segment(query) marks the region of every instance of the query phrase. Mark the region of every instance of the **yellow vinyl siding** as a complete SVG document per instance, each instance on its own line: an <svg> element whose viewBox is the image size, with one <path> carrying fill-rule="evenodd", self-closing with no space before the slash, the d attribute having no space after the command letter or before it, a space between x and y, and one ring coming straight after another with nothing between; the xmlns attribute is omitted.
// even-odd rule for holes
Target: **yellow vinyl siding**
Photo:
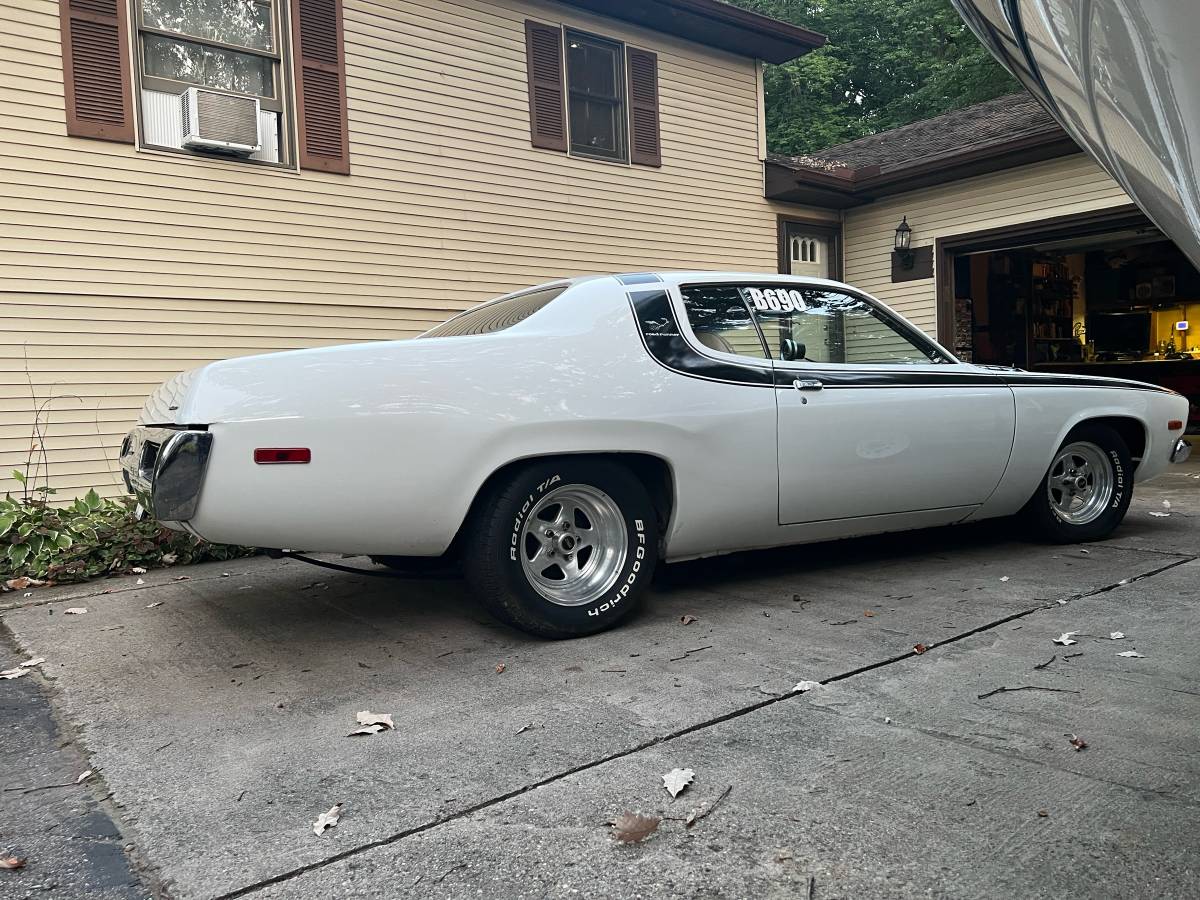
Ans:
<svg viewBox="0 0 1200 900"><path fill-rule="evenodd" d="M891 283L891 254L896 226L905 215L913 228L913 247L932 245L939 238L1117 206L1132 202L1122 189L1088 157L1079 154L893 196L844 213L845 280L882 299L931 335L937 334L935 279Z"/></svg>
<svg viewBox="0 0 1200 900"><path fill-rule="evenodd" d="M776 206L763 199L756 62L550 3L515 0L346 0L344 12L351 176L296 172L68 138L65 129L58 4L55 0L0 0L0 170L0 475L25 462L33 422L26 365L39 394L56 393L46 441L53 481L66 490L115 485L111 458L150 389L179 370L230 356L362 340L407 338L483 299L563 275L654 268L776 270ZM523 22L527 18L565 24L658 53L663 166L657 169L584 160L530 147ZM15 485L0 476L0 492Z"/></svg>

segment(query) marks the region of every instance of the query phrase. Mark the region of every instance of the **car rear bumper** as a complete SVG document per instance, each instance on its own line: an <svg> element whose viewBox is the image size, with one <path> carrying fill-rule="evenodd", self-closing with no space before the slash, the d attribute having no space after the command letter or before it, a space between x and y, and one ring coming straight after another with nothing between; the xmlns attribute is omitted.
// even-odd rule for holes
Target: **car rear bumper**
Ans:
<svg viewBox="0 0 1200 900"><path fill-rule="evenodd" d="M1189 458L1191 451L1191 445L1180 437L1175 443L1170 457L1171 463L1183 463Z"/></svg>
<svg viewBox="0 0 1200 900"><path fill-rule="evenodd" d="M168 525L186 522L194 516L199 502L212 442L212 435L208 431L140 426L129 433L122 444L120 461L127 490L136 496L141 506L157 520Z"/></svg>

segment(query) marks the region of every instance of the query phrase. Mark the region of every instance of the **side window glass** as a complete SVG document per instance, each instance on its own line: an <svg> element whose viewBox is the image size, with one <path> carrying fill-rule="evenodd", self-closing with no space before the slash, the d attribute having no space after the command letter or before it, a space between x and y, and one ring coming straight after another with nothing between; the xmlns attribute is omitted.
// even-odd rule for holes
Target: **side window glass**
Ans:
<svg viewBox="0 0 1200 900"><path fill-rule="evenodd" d="M740 289L760 326L773 358L789 361L841 364L922 364L945 361L933 346L900 329L867 301L840 292L814 288L748 287Z"/></svg>
<svg viewBox="0 0 1200 900"><path fill-rule="evenodd" d="M706 347L715 351L766 360L767 355L754 322L737 285L689 285L680 287L689 323L697 339Z"/></svg>

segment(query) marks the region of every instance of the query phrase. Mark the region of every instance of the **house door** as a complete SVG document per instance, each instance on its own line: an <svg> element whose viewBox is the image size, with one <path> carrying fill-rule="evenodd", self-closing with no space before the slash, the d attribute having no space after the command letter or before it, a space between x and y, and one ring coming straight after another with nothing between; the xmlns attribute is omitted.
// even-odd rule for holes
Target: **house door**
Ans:
<svg viewBox="0 0 1200 900"><path fill-rule="evenodd" d="M810 225L806 223L784 221L782 225L782 248L781 271L786 274L809 277L840 279L840 248L838 242L838 229L834 226Z"/></svg>

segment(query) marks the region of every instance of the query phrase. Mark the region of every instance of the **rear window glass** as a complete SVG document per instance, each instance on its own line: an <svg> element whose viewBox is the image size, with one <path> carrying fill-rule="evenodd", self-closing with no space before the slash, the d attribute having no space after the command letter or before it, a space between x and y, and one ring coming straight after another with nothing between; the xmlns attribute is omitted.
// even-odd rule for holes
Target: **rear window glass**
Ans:
<svg viewBox="0 0 1200 900"><path fill-rule="evenodd" d="M486 334L501 331L514 326L545 306L561 294L568 287L564 285L530 292L509 298L487 303L457 316L421 336L426 338Z"/></svg>

